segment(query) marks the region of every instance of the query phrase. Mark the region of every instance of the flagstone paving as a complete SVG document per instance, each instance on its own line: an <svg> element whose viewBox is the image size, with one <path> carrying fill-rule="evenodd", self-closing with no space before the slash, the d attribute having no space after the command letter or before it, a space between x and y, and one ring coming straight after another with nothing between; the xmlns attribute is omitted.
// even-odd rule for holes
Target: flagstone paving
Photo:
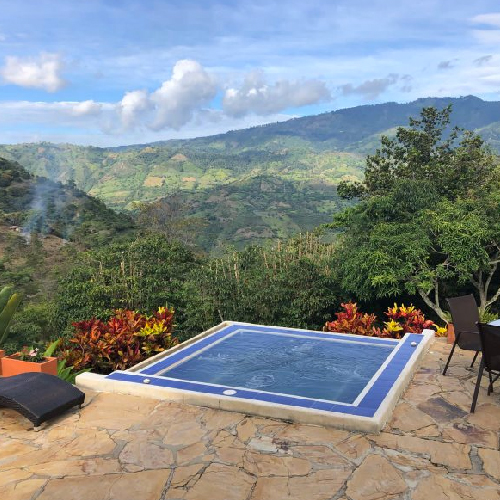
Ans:
<svg viewBox="0 0 500 500"><path fill-rule="evenodd" d="M456 355L447 376L439 375L450 347L439 339L434 344L394 412L392 419L379 435L288 423L276 420L123 395L88 393L85 406L47 424L38 432L33 431L29 422L10 410L0 410L0 499L13 500L350 500L480 500L500 500L500 460L499 441L500 419L500 390L488 397L484 386L481 390L476 414L469 413L477 366L470 370L471 352Z"/></svg>

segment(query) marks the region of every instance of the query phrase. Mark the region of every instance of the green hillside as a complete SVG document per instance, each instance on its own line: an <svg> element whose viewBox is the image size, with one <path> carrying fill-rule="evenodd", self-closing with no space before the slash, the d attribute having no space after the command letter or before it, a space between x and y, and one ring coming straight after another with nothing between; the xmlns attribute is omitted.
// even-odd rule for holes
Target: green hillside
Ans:
<svg viewBox="0 0 500 500"><path fill-rule="evenodd" d="M46 143L0 146L0 154L24 165L33 173L62 182L72 179L80 189L101 199L111 208L132 208L135 201L151 201L178 191L195 192L209 190L217 186L230 184L247 176L272 175L294 182L305 182L337 184L340 180L350 176L359 177L363 163L363 155L330 151L315 152L314 145L297 138L270 139L257 148L220 146L216 140L205 146L187 141L178 145L156 145L117 151L110 149L90 148L66 144L60 145Z"/></svg>
<svg viewBox="0 0 500 500"><path fill-rule="evenodd" d="M59 238L76 241L86 246L108 241L130 230L133 224L131 218L123 214L117 214L100 201L89 196L83 191L71 185L64 185L46 178L32 175L18 163L0 157L0 224L16 227L24 234L37 233L43 235L53 235Z"/></svg>
<svg viewBox="0 0 500 500"><path fill-rule="evenodd" d="M340 203L336 195L336 185L342 180L361 179L366 153L372 153L379 144L381 134L392 134L398 126L407 126L409 117L417 117L424 106L444 107L453 104L452 124L478 131L495 150L500 151L500 102L487 102L472 96L460 98L434 98L422 99L406 104L391 103L362 106L227 133L215 136L112 148L102 148L46 143L7 145L0 146L0 155L20 163L32 173L63 183L73 180L78 188L100 199L109 207L120 210L134 210L139 202L150 202L177 194L183 199L185 216L205 219L204 230L197 236L207 250L221 241L243 242L290 235L330 219ZM262 185L274 186L266 191Z"/></svg>
<svg viewBox="0 0 500 500"><path fill-rule="evenodd" d="M7 284L12 284L30 300L47 301L55 295L58 280L78 257L78 251L96 248L112 241L126 240L134 231L133 221L128 215L115 213L100 201L89 196L79 189L30 174L18 163L0 158L0 289Z"/></svg>
<svg viewBox="0 0 500 500"><path fill-rule="evenodd" d="M259 175L245 178L209 190L183 194L175 196L177 210L167 221L154 209L148 210L144 218L144 225L155 224L155 231L171 233L173 228L181 240L194 243L198 246L213 253L228 244L240 249L251 243L262 243L268 240L283 239L293 234L312 230L319 225L331 221L332 215L346 206L346 202L336 196L335 189L330 182L298 182L272 175ZM155 203L154 208L172 213L172 198L167 198L164 205ZM189 233L193 231L197 234L195 238L189 238Z"/></svg>

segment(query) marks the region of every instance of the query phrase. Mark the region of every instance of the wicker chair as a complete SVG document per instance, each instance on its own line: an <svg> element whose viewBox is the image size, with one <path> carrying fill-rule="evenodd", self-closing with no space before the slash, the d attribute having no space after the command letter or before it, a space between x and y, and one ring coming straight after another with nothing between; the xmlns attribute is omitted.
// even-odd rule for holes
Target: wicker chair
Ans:
<svg viewBox="0 0 500 500"><path fill-rule="evenodd" d="M56 376L43 373L23 373L23 374L7 377L0 377L0 407L6 407L11 408L20 413L31 421L35 428L47 420L61 414L71 407L84 404L85 394L71 384L62 380Z"/></svg>
<svg viewBox="0 0 500 500"><path fill-rule="evenodd" d="M493 385L500 377L500 326L496 326L478 323L479 334L481 343L482 357L473 397L471 412L475 411L481 379L485 369L489 376L488 397L493 391Z"/></svg>
<svg viewBox="0 0 500 500"><path fill-rule="evenodd" d="M445 375L454 352L457 345L463 350L471 350L476 351L470 366L473 367L475 361L481 349L481 345L479 337L479 332L477 324L479 321L479 313L476 301L472 294L458 297L447 299L451 314L455 332L455 340L442 374Z"/></svg>

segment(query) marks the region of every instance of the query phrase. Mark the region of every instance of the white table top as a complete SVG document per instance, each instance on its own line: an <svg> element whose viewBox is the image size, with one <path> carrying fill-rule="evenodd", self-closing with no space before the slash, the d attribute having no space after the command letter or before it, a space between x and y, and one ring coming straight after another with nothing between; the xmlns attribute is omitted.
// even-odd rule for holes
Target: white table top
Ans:
<svg viewBox="0 0 500 500"><path fill-rule="evenodd" d="M500 326L500 319L496 319L496 320L490 322L487 324L494 326Z"/></svg>

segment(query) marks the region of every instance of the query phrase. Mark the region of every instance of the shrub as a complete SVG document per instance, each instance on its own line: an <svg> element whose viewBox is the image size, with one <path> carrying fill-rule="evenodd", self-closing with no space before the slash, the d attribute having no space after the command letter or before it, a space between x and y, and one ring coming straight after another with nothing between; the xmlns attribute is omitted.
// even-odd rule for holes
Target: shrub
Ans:
<svg viewBox="0 0 500 500"><path fill-rule="evenodd" d="M357 310L357 303L342 303L341 306L345 310L337 313L336 314L337 319L325 324L324 331L358 334L359 335L373 336L374 332L374 328L373 326L376 320L376 316L373 314L362 313Z"/></svg>
<svg viewBox="0 0 500 500"><path fill-rule="evenodd" d="M56 330L53 325L53 307L51 303L47 302L39 303L27 303L22 309L18 310L11 325L9 337L3 348L8 352L13 353L19 351L22 347L26 345L45 344L53 337Z"/></svg>
<svg viewBox="0 0 500 500"><path fill-rule="evenodd" d="M155 310L160 304L170 304L175 308L177 324L182 322L185 299L181 291L188 272L198 265L198 259L194 253L179 244L169 242L164 237L153 235L145 237L139 237L132 242L114 244L81 255L74 267L61 279L56 300L56 326L60 332L66 332L72 323L94 317L105 321L116 309L136 310L145 313Z"/></svg>
<svg viewBox="0 0 500 500"><path fill-rule="evenodd" d="M10 325L16 311L22 299L22 294L14 293L12 286L7 286L0 290L0 345L3 345L7 337Z"/></svg>
<svg viewBox="0 0 500 500"><path fill-rule="evenodd" d="M98 373L109 373L114 370L129 368L148 357L167 349L177 344L177 339L172 336L174 310L162 307L154 315L149 317L134 311L119 309L105 322L95 318L74 323L75 335L64 342L62 357L68 366L72 366L75 370L90 369Z"/></svg>
<svg viewBox="0 0 500 500"><path fill-rule="evenodd" d="M387 337L399 339L406 333L422 333L425 328L436 327L438 336L445 330L436 326L431 320L426 320L421 310L411 306L407 307L403 304L399 307L395 302L394 307L388 309L385 313L387 317L388 321L383 322L384 327L382 329L375 325L377 321L377 317L373 314L362 313L358 311L356 303L341 303L343 311L336 313L337 319L326 323L323 330L330 332L349 333L368 336Z"/></svg>
<svg viewBox="0 0 500 500"><path fill-rule="evenodd" d="M222 257L211 259L193 270L184 285L185 305L183 331L187 337L209 328L223 320L234 320L253 323L300 328L320 329L329 318L331 309L339 303L338 297L340 293L331 264L333 246L321 243L314 235L301 235L292 240L262 247L250 246L239 252L233 252Z"/></svg>
<svg viewBox="0 0 500 500"><path fill-rule="evenodd" d="M408 308L403 304L399 307L395 302L393 308L389 307L385 314L387 315L388 321L384 323L386 327L385 330L387 330L391 337L400 338L400 336L408 332L413 333L422 333L423 330L436 325L430 320L426 320L424 315L420 309L416 309L412 304Z"/></svg>

